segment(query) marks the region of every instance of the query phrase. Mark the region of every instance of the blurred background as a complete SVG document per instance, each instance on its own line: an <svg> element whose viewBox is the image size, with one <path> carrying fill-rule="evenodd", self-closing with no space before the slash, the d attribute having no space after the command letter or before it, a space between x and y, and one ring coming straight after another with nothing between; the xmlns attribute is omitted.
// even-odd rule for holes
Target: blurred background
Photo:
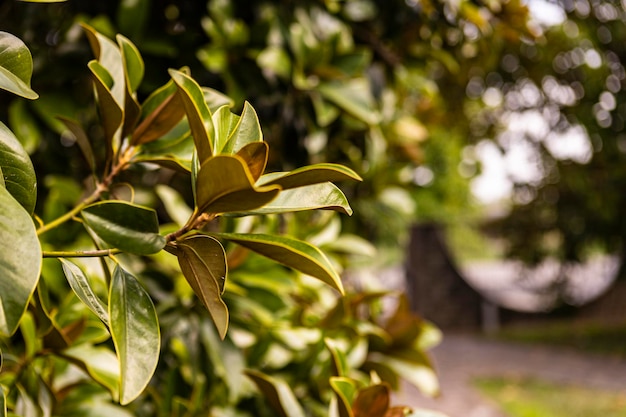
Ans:
<svg viewBox="0 0 626 417"><path fill-rule="evenodd" d="M98 137L86 66L92 54L78 24L85 21L109 37L121 32L137 45L148 68L142 87L146 93L168 81L167 69L188 66L199 83L223 92L234 100L236 113L248 99L258 113L265 138L272 148L269 166L274 170L327 161L345 164L363 176L363 183L340 185L354 208L354 216L341 218L340 230L364 239L359 254L351 253L343 275L354 288L405 290L413 310L443 330L442 356L459 334L490 342L544 344L602 355L619 364L626 354L626 293L624 264L626 228L623 211L626 206L626 9L620 0L276 0L272 1L216 0L203 1L131 0L92 2L72 1L41 6L6 0L0 4L0 29L17 35L31 48L34 60L33 87L42 97L31 104L0 92L0 113L33 157L42 177L54 182L65 176L88 177L90 168L78 157L78 146L54 117L64 114L91 126L90 135ZM516 379L482 381L483 398L521 398L533 388ZM607 406L626 414L626 399L617 387L602 386L612 396ZM172 172L167 179L173 185L187 180ZM144 176L146 188L164 179ZM610 416L609 408L583 414ZM600 398L575 392L570 397ZM551 412L523 415L560 416ZM436 350L435 363L445 370ZM52 189L40 187L44 196Z"/></svg>

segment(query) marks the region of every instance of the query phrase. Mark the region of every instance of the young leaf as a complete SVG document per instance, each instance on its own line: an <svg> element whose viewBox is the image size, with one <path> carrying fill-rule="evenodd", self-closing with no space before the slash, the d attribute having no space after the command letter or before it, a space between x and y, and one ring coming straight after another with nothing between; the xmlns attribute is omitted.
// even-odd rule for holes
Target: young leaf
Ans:
<svg viewBox="0 0 626 417"><path fill-rule="evenodd" d="M263 137L261 127L256 113L253 107L246 101L241 115L238 119L235 127L224 146L223 151L225 153L232 153L237 152L245 146L254 143L263 142Z"/></svg>
<svg viewBox="0 0 626 417"><path fill-rule="evenodd" d="M33 213L36 201L37 194L36 189L37 185L35 172L31 160L17 139L9 129L0 121L0 167L2 171L4 184L8 192L19 202L29 215Z"/></svg>
<svg viewBox="0 0 626 417"><path fill-rule="evenodd" d="M146 132L146 135L142 135L139 140L148 140L140 148L133 160L137 162L144 161L156 163L172 169L189 173L192 168L192 160L194 153L194 143L189 130L186 120L182 120L165 134L157 131ZM152 134L159 135L158 139Z"/></svg>
<svg viewBox="0 0 626 417"><path fill-rule="evenodd" d="M352 410L352 404L357 392L357 388L351 379L344 377L335 377L330 377L329 382L331 387L337 396L339 401L338 402L339 417L354 417Z"/></svg>
<svg viewBox="0 0 626 417"><path fill-rule="evenodd" d="M301 406L298 402L293 392L287 383L282 380L272 377L255 370L249 369L244 372L255 384L264 395L272 408L282 417L305 417L305 414Z"/></svg>
<svg viewBox="0 0 626 417"><path fill-rule="evenodd" d="M136 92L144 76L144 64L141 56L135 45L125 37L118 34L116 38L121 52L125 83L124 110L124 121L122 135L124 137L128 136L134 128L138 120L141 113L141 108L136 99Z"/></svg>
<svg viewBox="0 0 626 417"><path fill-rule="evenodd" d="M240 118L239 116L231 112L228 106L222 106L212 115L214 130L214 154L217 155L223 153L230 153L223 149L227 142L232 132L235 128Z"/></svg>
<svg viewBox="0 0 626 417"><path fill-rule="evenodd" d="M257 185L267 185L276 184L280 185L283 189L287 189L326 182L333 182L347 180L351 180L362 181L361 177L349 168L342 165L329 163L320 163L299 168L289 172L273 173L262 176Z"/></svg>
<svg viewBox="0 0 626 417"><path fill-rule="evenodd" d="M327 183L315 184L281 191L277 197L267 204L257 209L249 210L244 214L248 215L253 214L271 214L292 212L308 210L323 209L338 211L348 215L352 215L352 210L344 194L338 187L328 181Z"/></svg>
<svg viewBox="0 0 626 417"><path fill-rule="evenodd" d="M184 108L180 94L178 94L176 85L170 80L166 85L157 90L148 97L142 106L141 122L132 134L131 144L135 145L139 145L155 141L169 132L179 123L185 114ZM186 126L185 130L189 129Z"/></svg>
<svg viewBox="0 0 626 417"><path fill-rule="evenodd" d="M224 288L227 272L226 256L222 245L214 238L204 235L196 235L176 242L174 251L184 276L197 295L208 310L218 330L220 337L224 339L228 327L229 317L227 306L221 298Z"/></svg>
<svg viewBox="0 0 626 417"><path fill-rule="evenodd" d="M214 153L214 130L211 113L204 99L203 91L199 85L189 76L180 71L170 70L170 75L177 86L183 103L183 107L187 116L198 155L198 159L202 163Z"/></svg>
<svg viewBox="0 0 626 417"><path fill-rule="evenodd" d="M262 142L253 142L244 146L238 151L236 155L242 158L245 162L250 172L252 177L255 182L260 178L264 171L268 160L269 152L269 147L267 143L260 141Z"/></svg>
<svg viewBox="0 0 626 417"><path fill-rule="evenodd" d="M200 212L216 213L239 212L255 209L267 204L277 196L280 190L279 186L275 185L264 187L255 187L253 177L244 160L238 156L219 155L208 159L201 165L196 181L197 205Z"/></svg>
<svg viewBox="0 0 626 417"><path fill-rule="evenodd" d="M120 201L108 201L93 204L83 209L81 214L85 222L100 238L113 247L129 253L140 254L151 254L160 251L165 245L165 238L159 234L159 226L155 210Z"/></svg>
<svg viewBox="0 0 626 417"><path fill-rule="evenodd" d="M60 258L60 260L64 274L71 288L81 301L108 326L109 324L108 307L94 292L89 281L81 269L75 264L64 259Z"/></svg>
<svg viewBox="0 0 626 417"><path fill-rule="evenodd" d="M156 311L150 297L135 277L117 265L114 271L110 287L109 304L110 330L117 354L120 367L120 403L124 405L134 400L145 388L149 382L157 366L160 349L160 331Z"/></svg>
<svg viewBox="0 0 626 417"><path fill-rule="evenodd" d="M275 261L299 271L317 278L343 294L343 288L341 280L339 276L328 259L317 247L313 246L306 242L282 236L259 234L221 233L218 236L229 241L236 243Z"/></svg>
<svg viewBox="0 0 626 417"><path fill-rule="evenodd" d="M33 69L33 63L30 51L21 39L7 32L0 31L0 88L29 99L34 99L38 98L38 94L32 90L30 85Z"/></svg>
<svg viewBox="0 0 626 417"><path fill-rule="evenodd" d="M124 108L126 86L122 53L118 45L110 39L98 32L93 28L85 24L82 24L93 52L98 63L112 78L112 82L109 86L110 90L110 94L120 108Z"/></svg>
<svg viewBox="0 0 626 417"><path fill-rule="evenodd" d="M376 385L370 386L359 390L353 404L353 409L354 417L385 417L390 405L390 388L388 384L383 383Z"/></svg>
<svg viewBox="0 0 626 417"><path fill-rule="evenodd" d="M114 80L105 68L97 61L89 61L88 66L94 77L94 81L98 102L98 106L107 144L107 152L109 156L119 147L119 137L118 133L122 125L124 113L122 105L117 102L111 90Z"/></svg>
<svg viewBox="0 0 626 417"><path fill-rule="evenodd" d="M34 225L29 214L11 195L5 187L0 187L0 239L0 291L0 335L9 336L15 332L21 318L36 287L39 277L41 266L41 249Z"/></svg>

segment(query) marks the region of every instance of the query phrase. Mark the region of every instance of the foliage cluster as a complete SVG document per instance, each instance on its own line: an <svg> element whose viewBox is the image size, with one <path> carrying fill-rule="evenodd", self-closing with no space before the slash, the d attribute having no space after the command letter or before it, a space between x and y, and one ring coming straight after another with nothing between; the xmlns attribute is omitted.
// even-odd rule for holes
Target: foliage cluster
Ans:
<svg viewBox="0 0 626 417"><path fill-rule="evenodd" d="M342 165L321 162L287 171L265 173L270 155L255 109L245 102L239 115L232 112L232 99L195 81L187 67L169 70L166 83L138 92L150 70L133 42L118 34L113 41L91 25L82 25L94 57L88 64L92 85L80 81L73 92L87 101L84 89L95 92L95 106L73 103L55 91L44 99L30 87L33 59L23 41L8 32L0 32L0 87L33 102L45 127L33 118L24 101L12 101L8 115L19 134L0 124L1 205L0 226L0 349L0 414L29 416L134 415L190 416L195 415L238 416L286 415L390 416L411 414L411 410L390 406L390 389L398 389L402 377L429 394L437 393L437 382L425 351L437 341L439 332L410 312L406 300L399 297L392 315L382 306L389 292L345 290L338 272L343 254L371 253L371 247L356 236L340 235L341 227L332 212L352 213L344 193L332 182L361 179L354 171ZM79 178L59 174L54 167L56 152L46 152L53 131L72 155L60 158ZM336 105L359 108L359 99L340 96ZM164 184L182 179L189 181L185 192Z"/></svg>

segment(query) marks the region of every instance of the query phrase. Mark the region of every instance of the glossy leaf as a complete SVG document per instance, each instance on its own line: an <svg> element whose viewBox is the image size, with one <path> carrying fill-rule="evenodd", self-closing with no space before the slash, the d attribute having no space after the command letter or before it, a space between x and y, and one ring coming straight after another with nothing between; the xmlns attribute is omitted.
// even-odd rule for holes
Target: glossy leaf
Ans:
<svg viewBox="0 0 626 417"><path fill-rule="evenodd" d="M343 192L331 182L324 183L311 185L281 191L277 197L273 200L259 209L250 210L245 214L271 214L292 212L308 210L323 209L338 211L348 215L352 215L352 210Z"/></svg>
<svg viewBox="0 0 626 417"><path fill-rule="evenodd" d="M265 169L268 160L269 152L269 147L266 142L256 142L250 143L244 146L237 152L237 156L241 157L245 162L254 181L258 181Z"/></svg>
<svg viewBox="0 0 626 417"><path fill-rule="evenodd" d="M122 52L117 44L110 39L86 24L82 24L90 44L92 50L99 65L110 75L112 82L109 86L110 90L110 94L120 108L124 108L126 84L125 79L124 66Z"/></svg>
<svg viewBox="0 0 626 417"><path fill-rule="evenodd" d="M134 157L134 161L140 162L141 161L152 162L180 171L190 172L194 153L194 143L187 124L185 120L181 120L179 123L166 133L154 140L150 136L141 138L151 140L142 144L138 154ZM151 132L160 135L160 132Z"/></svg>
<svg viewBox="0 0 626 417"><path fill-rule="evenodd" d="M152 93L142 105L142 110L141 121L133 133L131 141L132 145L139 145L151 142L160 138L172 130L181 120L185 114L184 107L180 95L178 94L176 85L171 81L164 86Z"/></svg>
<svg viewBox="0 0 626 417"><path fill-rule="evenodd" d="M192 135L198 155L199 160L201 163L213 155L214 145L213 140L214 130L211 113L204 99L203 91L196 81L186 74L180 71L170 70L169 73L179 90Z"/></svg>
<svg viewBox="0 0 626 417"><path fill-rule="evenodd" d="M370 386L359 390L353 404L353 409L354 417L385 417L390 405L390 389L389 384L381 384Z"/></svg>
<svg viewBox="0 0 626 417"><path fill-rule="evenodd" d="M41 249L34 225L29 214L11 195L5 187L0 187L0 239L0 300L0 335L8 336L14 333L36 287L41 269Z"/></svg>
<svg viewBox="0 0 626 417"><path fill-rule="evenodd" d="M352 410L352 403L355 397L357 389L354 382L350 379L345 377L331 377L329 380L330 386L337 396L338 400L337 404L339 413L339 417L354 417Z"/></svg>
<svg viewBox="0 0 626 417"><path fill-rule="evenodd" d="M218 213L239 212L259 208L273 200L279 193L280 187L276 185L261 187L255 187L253 177L244 160L237 156L219 155L208 159L201 165L196 182L197 205L200 212Z"/></svg>
<svg viewBox="0 0 626 417"><path fill-rule="evenodd" d="M71 288L81 301L108 326L109 322L108 307L95 293L89 281L81 269L76 264L64 259L59 259L62 265L62 268L66 278Z"/></svg>
<svg viewBox="0 0 626 417"><path fill-rule="evenodd" d="M113 247L129 253L140 254L151 254L157 252L165 247L165 238L159 234L159 225L155 210L120 201L107 201L93 204L82 210L81 214L86 224L104 241Z"/></svg>
<svg viewBox="0 0 626 417"><path fill-rule="evenodd" d="M232 153L237 152L245 146L252 143L262 142L263 138L261 127L256 113L253 107L246 101L241 115L237 120L237 124L230 134L223 148L223 153Z"/></svg>
<svg viewBox="0 0 626 417"><path fill-rule="evenodd" d="M214 89L207 87L200 87L203 93L204 99L211 113L217 111L217 109L225 105L231 108L234 104L234 101L230 98L224 94Z"/></svg>
<svg viewBox="0 0 626 417"><path fill-rule="evenodd" d="M204 235L197 235L176 242L174 253L177 257L183 274L196 294L208 310L218 330L220 337L224 339L228 326L229 318L228 309L221 296L223 292L227 274L226 256L222 245L214 238Z"/></svg>
<svg viewBox="0 0 626 417"><path fill-rule="evenodd" d="M0 88L29 99L34 99L38 98L38 94L32 90L30 85L33 69L33 62L31 54L28 48L21 39L7 32L0 31Z"/></svg>
<svg viewBox="0 0 626 417"><path fill-rule="evenodd" d="M293 392L287 383L282 380L272 377L255 370L246 370L246 375L251 378L254 383L264 395L272 408L282 417L305 417L305 414L301 406L298 402Z"/></svg>
<svg viewBox="0 0 626 417"><path fill-rule="evenodd" d="M126 77L128 90L132 93L136 92L143 79L145 69L143 60L137 47L128 39L118 33L116 39L120 49Z"/></svg>
<svg viewBox="0 0 626 417"><path fill-rule="evenodd" d="M149 382L157 366L160 349L160 331L155 308L148 294L134 276L117 266L114 271L110 285L109 302L110 330L120 365L120 404L127 404L135 399L145 388Z"/></svg>
<svg viewBox="0 0 626 417"><path fill-rule="evenodd" d="M119 147L119 142L118 133L122 125L123 119L123 108L116 100L111 90L114 80L105 68L98 61L90 61L88 65L93 75L98 101L98 106L102 124L107 142L107 151L110 153Z"/></svg>
<svg viewBox="0 0 626 417"><path fill-rule="evenodd" d="M0 121L0 164L6 189L21 205L29 215L33 213L36 201L37 193L37 189L36 175L30 158L18 140L8 128Z"/></svg>
<svg viewBox="0 0 626 417"><path fill-rule="evenodd" d="M102 385L109 390L115 399L118 400L120 383L120 369L119 362L115 354L108 347L100 346L93 346L85 344L65 349L61 355L75 363L87 372L94 380Z"/></svg>
<svg viewBox="0 0 626 417"><path fill-rule="evenodd" d="M231 112L228 106L222 106L215 111L212 115L214 130L213 142L214 146L214 154L217 155L223 153L230 153L223 148L226 145L231 134L234 130L240 118L239 116Z"/></svg>
<svg viewBox="0 0 626 417"><path fill-rule="evenodd" d="M299 271L317 278L343 294L343 288L341 280L339 276L326 256L317 247L313 246L306 242L282 236L258 234L220 233L220 237L238 244L275 261Z"/></svg>
<svg viewBox="0 0 626 417"><path fill-rule="evenodd" d="M348 180L362 181L361 177L349 168L342 165L327 163L320 163L299 168L289 172L274 173L263 175L257 184L264 185L278 184L284 189L289 189L298 187L326 182L334 182Z"/></svg>

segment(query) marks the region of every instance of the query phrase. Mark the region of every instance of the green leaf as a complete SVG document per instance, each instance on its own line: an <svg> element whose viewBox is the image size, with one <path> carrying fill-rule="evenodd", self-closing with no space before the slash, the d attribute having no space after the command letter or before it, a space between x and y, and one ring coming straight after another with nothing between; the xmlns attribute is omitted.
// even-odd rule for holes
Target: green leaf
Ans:
<svg viewBox="0 0 626 417"><path fill-rule="evenodd" d="M118 400L120 385L120 369L119 362L115 354L108 347L83 344L66 349L62 352L62 356L70 360L86 371L94 380L102 385L110 391L116 401Z"/></svg>
<svg viewBox="0 0 626 417"><path fill-rule="evenodd" d="M255 384L264 395L272 408L283 417L305 417L305 414L301 406L298 402L293 392L289 386L285 381L269 376L258 371L249 369L244 372Z"/></svg>
<svg viewBox="0 0 626 417"><path fill-rule="evenodd" d="M190 172L194 153L194 143L189 130L186 120L181 120L173 129L156 139L143 144L140 148L139 153L132 159L137 162L142 161L152 162L180 171ZM160 134L158 131L152 133Z"/></svg>
<svg viewBox="0 0 626 417"><path fill-rule="evenodd" d="M237 156L241 157L245 162L249 170L254 181L258 181L265 169L268 160L269 152L269 146L264 142L253 142L244 146L237 152Z"/></svg>
<svg viewBox="0 0 626 417"><path fill-rule="evenodd" d="M196 294L208 310L218 330L220 337L224 339L228 326L229 318L228 309L221 296L223 292L227 273L226 255L222 246L216 239L205 235L196 235L176 242L173 252L177 257L183 274Z"/></svg>
<svg viewBox="0 0 626 417"><path fill-rule="evenodd" d="M219 155L208 159L201 165L196 181L197 205L200 212L216 213L239 212L255 209L263 206L275 198L280 191L280 187L276 185L261 187L254 187L254 179L244 160L240 157L235 155Z"/></svg>
<svg viewBox="0 0 626 417"><path fill-rule="evenodd" d="M6 396L3 388L0 384L0 417L7 417L7 411Z"/></svg>
<svg viewBox="0 0 626 417"><path fill-rule="evenodd" d="M122 125L124 115L122 106L116 100L111 90L111 86L114 84L114 80L105 68L97 61L91 61L87 64L93 75L98 102L98 106L107 144L107 152L110 153L115 151L119 146L119 137L118 133Z"/></svg>
<svg viewBox="0 0 626 417"><path fill-rule="evenodd" d="M81 269L75 264L64 259L59 259L62 265L62 268L66 278L71 288L81 301L108 326L109 322L108 307L94 292L89 281Z"/></svg>
<svg viewBox="0 0 626 417"><path fill-rule="evenodd" d="M364 388L359 390L353 404L353 412L355 417L385 417L390 405L390 388L388 384L383 383Z"/></svg>
<svg viewBox="0 0 626 417"><path fill-rule="evenodd" d="M279 195L273 200L259 209L249 210L246 214L271 214L291 212L320 209L325 209L338 211L348 215L352 215L352 210L344 194L338 187L331 183L325 183L310 185L281 191Z"/></svg>
<svg viewBox="0 0 626 417"><path fill-rule="evenodd" d="M331 368L334 376L342 377L347 375L349 369L346 356L338 347L333 339L325 338L324 340L326 347L331 354Z"/></svg>
<svg viewBox="0 0 626 417"><path fill-rule="evenodd" d="M18 140L8 128L0 121L0 164L6 189L22 206L26 210L29 215L33 213L35 206L37 194L37 189L36 175L31 161L28 155Z"/></svg>
<svg viewBox="0 0 626 417"><path fill-rule="evenodd" d="M278 236L259 234L221 233L218 236L238 244L275 261L299 271L317 278L343 294L343 288L341 280L339 276L326 256L317 247L313 246L306 242L282 236Z"/></svg>
<svg viewBox="0 0 626 417"><path fill-rule="evenodd" d="M346 112L369 125L374 125L380 122L381 118L379 113L375 108L373 99L368 82L364 79L353 79L346 82L333 82L321 83L317 88L324 98L332 102Z"/></svg>
<svg viewBox="0 0 626 417"><path fill-rule="evenodd" d="M228 138L223 150L224 153L232 153L237 152L245 146L252 143L263 142L263 137L261 127L256 113L253 107L246 101L241 115L238 119L235 127Z"/></svg>
<svg viewBox="0 0 626 417"><path fill-rule="evenodd" d="M182 99L183 105L189 124L197 151L199 160L201 163L213 155L214 145L213 141L214 129L211 113L204 99L204 94L200 86L189 76L180 71L170 70L169 73L179 89L179 93Z"/></svg>
<svg viewBox="0 0 626 417"><path fill-rule="evenodd" d="M113 247L129 253L140 254L151 254L160 251L165 245L165 238L159 234L159 225L155 210L120 201L106 201L93 204L83 209L81 214L85 222L100 238Z"/></svg>
<svg viewBox="0 0 626 417"><path fill-rule="evenodd" d="M120 34L119 33L116 37L122 56L123 67L124 67L128 90L132 93L136 92L143 79L145 69L143 60L137 47L128 39Z"/></svg>
<svg viewBox="0 0 626 417"><path fill-rule="evenodd" d="M224 149L224 147L227 143L230 136L236 127L240 117L231 112L228 106L222 106L212 115L214 130L214 154L217 155L223 153L232 153Z"/></svg>
<svg viewBox="0 0 626 417"><path fill-rule="evenodd" d="M28 155L35 153L41 142L43 134L38 125L38 123L32 111L29 111L28 102L24 100L13 100L8 109L8 116L9 126L24 148Z"/></svg>
<svg viewBox="0 0 626 417"><path fill-rule="evenodd" d="M29 215L4 187L0 187L0 239L0 293L0 335L9 336L14 333L33 293L38 282L41 268L41 249L34 225Z"/></svg>
<svg viewBox="0 0 626 417"><path fill-rule="evenodd" d="M114 271L110 287L109 302L110 329L120 365L120 403L124 405L129 403L142 393L148 384L157 366L160 349L160 331L156 311L150 297L135 277L117 265Z"/></svg>
<svg viewBox="0 0 626 417"><path fill-rule="evenodd" d="M332 182L348 180L362 181L361 177L349 168L342 165L329 163L320 163L299 168L289 172L272 173L264 175L258 182L259 185L269 185L276 184L280 185L283 189L287 189L326 182Z"/></svg>
<svg viewBox="0 0 626 417"><path fill-rule="evenodd" d="M225 105L231 108L234 104L234 101L229 97L218 91L214 89L206 87L201 87L204 96L204 100L206 103L211 113L217 111L217 109Z"/></svg>
<svg viewBox="0 0 626 417"><path fill-rule="evenodd" d="M352 403L356 395L357 389L354 382L350 379L345 377L336 377L336 376L329 379L330 386L337 396L339 401L338 402L339 417L354 417L352 410Z"/></svg>
<svg viewBox="0 0 626 417"><path fill-rule="evenodd" d="M99 65L110 75L113 84L109 85L111 95L120 108L124 108L126 88L124 64L121 50L117 44L107 37L98 32L93 28L85 24L82 24L93 52Z"/></svg>
<svg viewBox="0 0 626 417"><path fill-rule="evenodd" d="M179 123L185 114L184 108L181 97L177 92L177 88L173 81L169 81L167 84L153 92L142 105L142 109L141 122L132 134L132 145L139 145L155 141L169 132ZM187 125L185 122L185 130L187 130Z"/></svg>
<svg viewBox="0 0 626 417"><path fill-rule="evenodd" d="M30 82L33 70L33 63L31 54L28 48L18 37L6 32L0 31L0 88L29 99L34 99L38 98L38 94L31 89Z"/></svg>

